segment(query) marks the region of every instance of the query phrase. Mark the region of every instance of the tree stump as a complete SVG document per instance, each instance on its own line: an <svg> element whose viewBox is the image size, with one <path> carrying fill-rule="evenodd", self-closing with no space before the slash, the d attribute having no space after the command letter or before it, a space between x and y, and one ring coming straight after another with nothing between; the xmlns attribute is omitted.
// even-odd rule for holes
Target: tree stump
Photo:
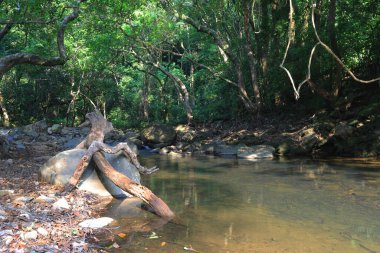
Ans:
<svg viewBox="0 0 380 253"><path fill-rule="evenodd" d="M138 160L137 156L130 148L127 143L120 143L114 147L111 147L103 143L105 134L111 131L113 128L112 124L106 120L98 110L94 110L96 111L86 114L87 121L82 124L82 126L91 124L91 130L89 134L76 148L87 149L76 168L74 173L71 177L68 184L67 183L64 189L65 193L72 191L78 183L80 178L90 162L93 158L96 165L112 182L123 190L141 199L151 207L156 214L164 218L173 218L174 214L164 201L163 201L146 187L133 181L126 176L114 169L105 158L102 152L111 153L115 153L122 151L125 156L130 159L131 163L143 174L150 174L157 171L158 167L147 168L141 165Z"/></svg>

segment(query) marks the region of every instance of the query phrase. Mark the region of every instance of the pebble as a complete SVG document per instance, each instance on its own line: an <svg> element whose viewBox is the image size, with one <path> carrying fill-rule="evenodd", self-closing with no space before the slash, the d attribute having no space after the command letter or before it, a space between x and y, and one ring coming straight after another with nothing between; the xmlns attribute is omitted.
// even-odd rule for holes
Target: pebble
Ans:
<svg viewBox="0 0 380 253"><path fill-rule="evenodd" d="M70 209L70 205L68 203L65 198L61 197L63 198L61 198L53 204L53 208L58 209Z"/></svg>
<svg viewBox="0 0 380 253"><path fill-rule="evenodd" d="M39 227L37 230L38 234L39 234L45 237L48 236L49 232L44 228L43 227Z"/></svg>
<svg viewBox="0 0 380 253"><path fill-rule="evenodd" d="M38 234L37 231L33 230L32 231L24 233L22 236L25 240L31 239L33 240L37 239Z"/></svg>

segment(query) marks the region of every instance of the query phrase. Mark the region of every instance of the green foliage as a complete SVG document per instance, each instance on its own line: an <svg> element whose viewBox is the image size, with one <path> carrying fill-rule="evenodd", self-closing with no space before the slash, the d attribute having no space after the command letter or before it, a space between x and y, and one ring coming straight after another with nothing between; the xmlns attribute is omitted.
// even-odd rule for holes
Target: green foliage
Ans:
<svg viewBox="0 0 380 253"><path fill-rule="evenodd" d="M84 4L79 17L66 31L65 43L70 60L63 66L50 68L19 65L2 77L0 89L4 104L14 124L24 124L44 118L57 123L76 124L83 120L85 113L93 109L90 100L105 111L116 127L139 127L155 122L174 124L186 122L186 111L182 94L176 81L166 75L163 70L168 71L182 82L188 92L195 122L206 122L250 115L240 99L237 87L226 82L225 78L237 83L236 70L230 59L225 60L214 38L207 33L200 32L185 21L178 18L178 14L184 14L213 30L228 43L227 47L238 57L242 64L244 84L250 98L254 101L249 62L246 57L243 8L247 2L250 7L250 38L254 55L258 82L264 106L264 111L285 110L295 104L311 111L328 106L325 100L312 91L305 83L301 90L301 99L296 102L287 74L279 68L288 39L288 1L273 2L268 0L252 1L169 1L165 5L160 1L103 1L95 0ZM0 57L19 52L28 52L47 57L57 56L56 40L58 25L76 1L7 1L2 1L0 12L0 21L16 23L0 43ZM380 20L378 13L380 2L373 0L345 0L337 1L335 29L337 43L343 62L364 78L372 78L379 74ZM285 64L297 83L305 78L310 51L316 41L310 22L311 4L307 1L293 1L295 6L296 35ZM312 78L318 86L329 92L333 91L333 77L337 72L336 63L327 52L318 48L312 66ZM317 28L322 40L330 46L330 39L327 25L329 2L324 0L318 14L319 22ZM350 82L342 75L339 82L343 83L341 94L351 92L351 87L357 85ZM74 105L67 114L69 104Z"/></svg>

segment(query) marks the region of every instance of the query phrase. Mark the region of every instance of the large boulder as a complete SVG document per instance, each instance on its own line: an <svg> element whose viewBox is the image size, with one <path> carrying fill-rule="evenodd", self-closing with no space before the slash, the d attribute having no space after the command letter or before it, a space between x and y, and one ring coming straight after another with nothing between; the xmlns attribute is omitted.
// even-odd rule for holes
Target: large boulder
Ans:
<svg viewBox="0 0 380 253"><path fill-rule="evenodd" d="M39 179L55 185L63 185L67 183L74 172L78 163L86 151L82 149L73 149L58 153L58 154L51 158L40 168L39 175ZM129 195L114 184L101 172L97 169L95 169L95 165L91 162L80 179L79 188L81 190L85 190L101 196L107 196L111 195L117 198L121 198L129 196ZM133 181L140 183L140 175L135 166L131 164L127 158L120 152L116 154L106 154L107 161L118 171L129 177Z"/></svg>
<svg viewBox="0 0 380 253"><path fill-rule="evenodd" d="M146 128L141 131L141 137L145 144L155 147L162 147L170 145L175 141L176 137L176 132L174 128L168 125L156 124L157 125L153 125Z"/></svg>

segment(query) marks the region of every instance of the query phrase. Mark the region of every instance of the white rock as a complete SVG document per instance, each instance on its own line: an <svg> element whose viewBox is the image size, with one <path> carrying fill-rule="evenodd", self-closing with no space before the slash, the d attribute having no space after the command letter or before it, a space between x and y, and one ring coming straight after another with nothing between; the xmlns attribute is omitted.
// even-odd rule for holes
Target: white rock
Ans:
<svg viewBox="0 0 380 253"><path fill-rule="evenodd" d="M23 236L23 237L25 240L32 239L34 240L37 239L38 234L37 231L33 230L32 231L24 233Z"/></svg>
<svg viewBox="0 0 380 253"><path fill-rule="evenodd" d="M93 219L89 219L85 220L80 223L79 222L79 226L86 228L101 228L108 225L109 224L113 221L115 220L109 217L100 217L102 218Z"/></svg>
<svg viewBox="0 0 380 253"><path fill-rule="evenodd" d="M61 198L53 204L53 208L58 209L70 209L70 205L68 203L65 198L61 197L63 198Z"/></svg>
<svg viewBox="0 0 380 253"><path fill-rule="evenodd" d="M41 227L40 226L37 230L37 232L43 236L46 236L44 237L48 236L49 233L48 232L45 228Z"/></svg>
<svg viewBox="0 0 380 253"><path fill-rule="evenodd" d="M14 190L10 190L6 189L7 190L0 190L0 196L9 195L14 194Z"/></svg>
<svg viewBox="0 0 380 253"><path fill-rule="evenodd" d="M255 145L257 146L247 147L240 147L237 154L238 158L249 159L265 159L272 158L274 157L273 153L275 152L275 148L271 146L265 145Z"/></svg>

